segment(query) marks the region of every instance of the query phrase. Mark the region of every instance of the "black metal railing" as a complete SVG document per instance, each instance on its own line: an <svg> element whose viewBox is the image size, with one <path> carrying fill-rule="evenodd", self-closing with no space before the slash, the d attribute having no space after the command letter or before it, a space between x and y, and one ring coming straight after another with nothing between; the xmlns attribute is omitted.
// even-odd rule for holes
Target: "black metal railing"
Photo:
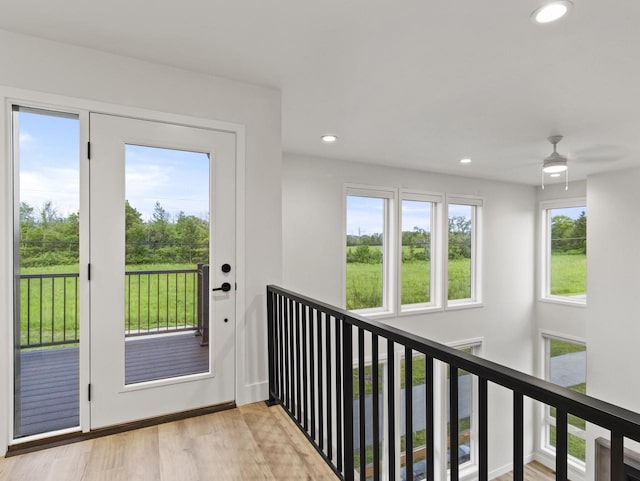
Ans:
<svg viewBox="0 0 640 481"><path fill-rule="evenodd" d="M133 336L192 330L201 335L203 345L208 342L208 327L209 303L208 288L209 265L198 264L196 269L125 271L125 336ZM20 274L19 296L20 302L20 348L32 348L79 343L79 301L78 272L57 274Z"/></svg>
<svg viewBox="0 0 640 481"><path fill-rule="evenodd" d="M611 434L611 481L624 480L623 438L640 441L640 414L619 407L444 345L275 286L267 286L269 373L269 403L282 406L337 475L345 481L362 480L399 479L413 481L413 462L414 402L413 369L424 369L424 385L425 401L422 406L425 429L424 438L424 473L428 481L435 481L434 452L446 447L434 445L434 360L449 366L449 416L452 421L458 419L459 393L459 369L477 378L477 461L479 481L488 481L488 460L490 455L488 443L488 384L493 383L511 391L513 396L513 481L522 481L524 477L524 397L530 398L556 408L556 480L567 481L568 437L567 415L571 414L609 430ZM450 480L459 481L460 437L458 422L450 422L448 438L450 457ZM403 462L408 469L399 468L400 436L393 421L404 410L404 423L399 429L405 433ZM397 346L404 355L404 390L395 379ZM390 422L382 426L383 412L387 413ZM418 363L413 355L417 353L424 356Z"/></svg>

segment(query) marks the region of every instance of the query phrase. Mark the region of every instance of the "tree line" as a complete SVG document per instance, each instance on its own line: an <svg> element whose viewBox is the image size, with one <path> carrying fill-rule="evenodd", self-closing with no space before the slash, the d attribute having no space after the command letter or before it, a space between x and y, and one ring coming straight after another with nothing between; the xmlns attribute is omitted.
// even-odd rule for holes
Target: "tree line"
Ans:
<svg viewBox="0 0 640 481"><path fill-rule="evenodd" d="M374 264L382 262L383 254L380 248L370 248L383 245L383 234L377 233L369 235L347 235L347 263L365 263ZM402 232L402 262L421 261L429 261L431 256L431 233L417 226L411 230ZM449 218L449 259L451 260L471 257L471 220L463 216Z"/></svg>
<svg viewBox="0 0 640 481"><path fill-rule="evenodd" d="M208 262L209 254L209 222L196 216L186 215L182 212L173 217L156 201L150 221L144 221L140 212L126 200L125 207L125 228L126 232L125 255L127 264L188 263ZM23 201L20 206L20 262L22 267L30 267L74 264L79 262L79 213L74 213L64 216L59 213L51 201L46 201L39 210Z"/></svg>
<svg viewBox="0 0 640 481"><path fill-rule="evenodd" d="M586 239L587 219L586 214L583 210L576 220L564 215L557 215L552 217L551 222L551 247L552 253L575 254L586 254Z"/></svg>

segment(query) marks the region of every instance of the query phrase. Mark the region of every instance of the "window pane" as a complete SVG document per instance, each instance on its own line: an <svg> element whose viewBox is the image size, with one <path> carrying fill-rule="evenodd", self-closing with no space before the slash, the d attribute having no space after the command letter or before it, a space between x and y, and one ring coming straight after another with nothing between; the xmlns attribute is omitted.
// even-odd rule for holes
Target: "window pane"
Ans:
<svg viewBox="0 0 640 481"><path fill-rule="evenodd" d="M351 310L383 307L383 286L384 272L383 268L384 250L385 199L359 196L347 196L347 225L346 286L346 307Z"/></svg>
<svg viewBox="0 0 640 481"><path fill-rule="evenodd" d="M434 205L430 202L403 200L402 205L402 305L428 303L431 299L430 286L431 282L431 218Z"/></svg>
<svg viewBox="0 0 640 481"><path fill-rule="evenodd" d="M449 204L448 209L449 236L448 247L448 300L466 299L470 299L472 295L472 241L473 215L475 210L474 206L467 205Z"/></svg>
<svg viewBox="0 0 640 481"><path fill-rule="evenodd" d="M412 426L413 470L414 480L418 481L426 479L426 398L426 368L424 355L413 356L412 367ZM400 372L401 394L401 411L400 440L401 444L400 463L400 479L406 479L406 442L405 371L405 358L401 360Z"/></svg>
<svg viewBox="0 0 640 481"><path fill-rule="evenodd" d="M554 295L582 299L586 299L586 230L587 226L586 207L574 207L570 208L550 209L551 234L550 249L550 279L549 294Z"/></svg>
<svg viewBox="0 0 640 481"><path fill-rule="evenodd" d="M586 346L582 344L554 338L549 338L549 357L548 361L549 371L549 381L577 392L586 393ZM585 441L573 434L569 434L569 443L568 448L569 454L578 459L585 461ZM569 424L583 431L586 429L586 422L582 419L570 414L567 419ZM549 444L555 447L555 426L551 426L549 432ZM554 419L556 415L555 408L550 408L550 414Z"/></svg>

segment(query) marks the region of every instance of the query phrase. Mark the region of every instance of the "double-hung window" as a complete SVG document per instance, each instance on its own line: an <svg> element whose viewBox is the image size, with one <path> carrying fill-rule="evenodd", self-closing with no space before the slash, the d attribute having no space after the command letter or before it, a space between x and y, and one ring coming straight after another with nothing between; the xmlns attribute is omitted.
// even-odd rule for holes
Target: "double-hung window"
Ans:
<svg viewBox="0 0 640 481"><path fill-rule="evenodd" d="M587 297L586 284L586 265L587 247L586 243L587 211L585 199L573 199L569 200L546 202L542 204L542 232L541 299L577 305L585 305Z"/></svg>
<svg viewBox="0 0 640 481"><path fill-rule="evenodd" d="M447 307L461 306L479 303L481 299L479 282L481 262L479 257L481 236L479 235L482 200L475 198L447 196L447 219L448 223L447 236L447 243L448 247L446 276L447 280Z"/></svg>

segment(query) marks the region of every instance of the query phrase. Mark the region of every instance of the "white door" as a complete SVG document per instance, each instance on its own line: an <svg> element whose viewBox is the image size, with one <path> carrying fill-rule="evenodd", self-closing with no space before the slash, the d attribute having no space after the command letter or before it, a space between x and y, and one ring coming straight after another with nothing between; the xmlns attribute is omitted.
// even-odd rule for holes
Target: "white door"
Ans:
<svg viewBox="0 0 640 481"><path fill-rule="evenodd" d="M213 130L99 114L90 114L90 178L91 246L90 250L91 354L90 416L92 429L233 401L235 370L235 134ZM196 262L211 266L208 279L205 268L196 266ZM228 290L212 290L225 284Z"/></svg>

